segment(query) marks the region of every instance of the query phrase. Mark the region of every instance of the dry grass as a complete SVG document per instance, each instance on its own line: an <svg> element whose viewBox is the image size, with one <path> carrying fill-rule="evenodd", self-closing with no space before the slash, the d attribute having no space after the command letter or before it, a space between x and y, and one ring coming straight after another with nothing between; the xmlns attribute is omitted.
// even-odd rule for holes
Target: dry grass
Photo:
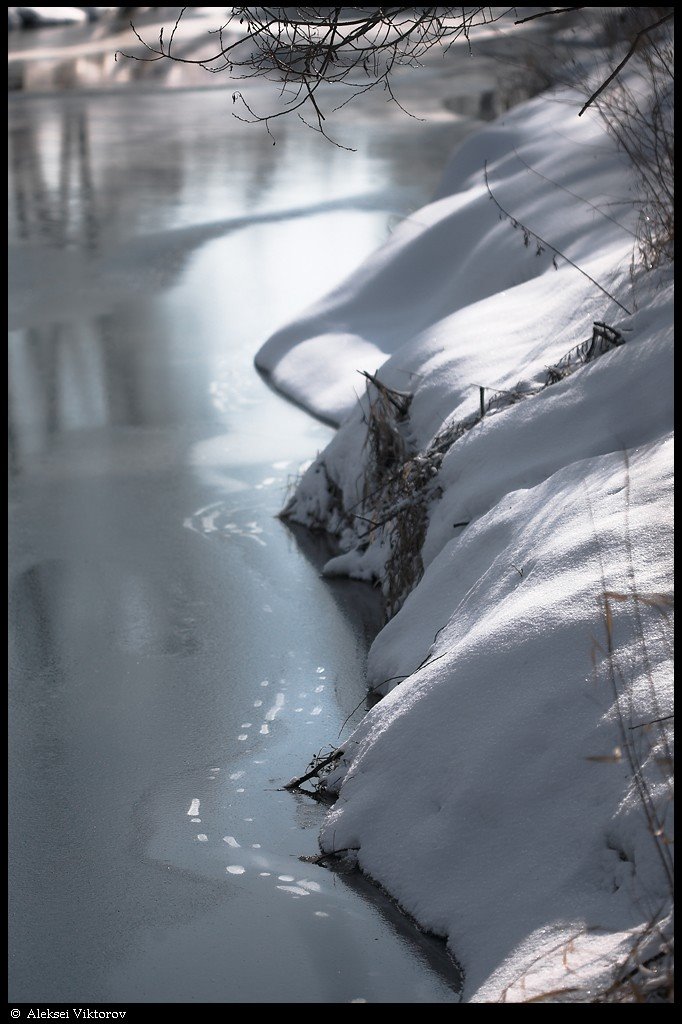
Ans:
<svg viewBox="0 0 682 1024"><path fill-rule="evenodd" d="M442 495L436 479L444 457L453 445L487 416L533 396L564 379L582 366L624 343L622 333L600 321L596 321L590 338L576 346L545 371L544 379L532 386L521 385L505 390L480 387L480 409L465 418L447 423L423 451L415 451L410 439L410 394L390 388L375 376L366 373L366 401L363 412L367 430L363 448L364 462L360 479L359 499L348 508L343 493L323 459L318 460L314 471L323 475L326 494L324 509L305 520L308 526L340 537L342 533L353 536L359 553L377 543L386 549L383 574L375 581L385 597L385 620L394 616L421 578L424 570L421 554L427 528L429 504ZM281 515L284 519L297 517L298 508L295 479Z"/></svg>
<svg viewBox="0 0 682 1024"><path fill-rule="evenodd" d="M610 960L601 952L591 961L576 964L575 957L581 946L586 949L599 928L584 928L541 955L503 991L501 1001L540 1002L639 1003L670 1003L674 1001L674 952L673 929L674 883L673 839L669 820L674 798L673 759L669 731L672 717L661 707L655 683L650 647L653 638L671 651L673 596L667 593L646 593L637 588L635 563L630 532L631 481L628 455L624 452L624 522L623 537L628 586L624 591L608 590L600 548L601 591L596 597L602 637L593 639L592 655L595 678L606 689L613 709L619 743L612 752L588 758L595 762L627 764L631 791L643 815L661 870L666 894L663 898L650 895L653 888L660 894L660 885L638 872L636 876L645 924L633 934L628 952ZM555 963L561 958L569 984L526 997L533 971L544 963ZM651 720L634 722L633 676L642 676L648 684ZM636 637L636 656L625 668L621 663L616 636L618 625ZM587 503L594 536L599 544L594 504L586 490ZM582 980L590 971L602 980L593 986L586 985Z"/></svg>
<svg viewBox="0 0 682 1024"><path fill-rule="evenodd" d="M639 193L632 201L639 209L637 233L637 250L642 264L647 271L674 260L674 32L672 20L664 22L654 33L641 36L642 29L673 9L661 7L618 8L619 15L607 16L606 32L617 38L612 48L611 62L624 44L636 45L635 53L627 66L627 74L620 76L599 97L595 104L608 130L630 161L636 173Z"/></svg>
<svg viewBox="0 0 682 1024"><path fill-rule="evenodd" d="M362 495L362 518L367 524L361 539L372 543L380 534L388 540L389 554L381 583L386 602L386 618L393 616L424 573L421 552L427 524L427 483L432 480L432 474L419 455L411 455L407 435L411 396L386 387L375 377L367 376L368 409L365 448L367 458Z"/></svg>

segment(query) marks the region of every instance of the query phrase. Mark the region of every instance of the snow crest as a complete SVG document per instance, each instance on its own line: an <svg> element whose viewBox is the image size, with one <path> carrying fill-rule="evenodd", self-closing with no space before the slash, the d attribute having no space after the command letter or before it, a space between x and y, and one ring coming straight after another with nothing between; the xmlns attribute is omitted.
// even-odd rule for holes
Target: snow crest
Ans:
<svg viewBox="0 0 682 1024"><path fill-rule="evenodd" d="M403 478L422 460L423 535L410 592L369 652L369 682L383 697L344 744L345 756L326 783L340 795L322 832L322 849L357 848L359 864L425 927L445 937L464 969L468 1001L522 1001L555 989L585 1000L642 939L658 911L657 933L665 934L670 901L670 781L672 689L672 289L669 272L630 275L636 210L627 201L630 172L596 117L577 118L578 98L565 92L531 101L467 141L449 165L435 201L402 224L385 246L338 289L268 341L256 359L280 387L315 412L342 423L338 433L301 479L287 514L335 535L343 552L326 571L386 582L395 548L395 522L368 518L369 426L379 387L356 401L357 369L375 374L382 387L410 397L385 434L400 453ZM616 333L620 343L559 373L570 351L587 352L596 321ZM512 216L503 217L485 185L484 166L494 197Z"/></svg>

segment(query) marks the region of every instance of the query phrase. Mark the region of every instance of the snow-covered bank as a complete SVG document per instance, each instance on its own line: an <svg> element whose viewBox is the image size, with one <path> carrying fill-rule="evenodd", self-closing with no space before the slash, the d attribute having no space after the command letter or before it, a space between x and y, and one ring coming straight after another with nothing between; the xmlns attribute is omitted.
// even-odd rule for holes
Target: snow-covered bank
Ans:
<svg viewBox="0 0 682 1024"><path fill-rule="evenodd" d="M388 595L408 598L375 641L369 661L370 684L386 695L343 745L345 754L325 784L340 794L321 837L324 850L356 848L360 866L392 893L422 925L444 936L465 970L467 1000L522 1000L560 988L559 999L589 998L650 922L669 916L671 687L672 289L668 272L630 274L635 219L630 172L596 116L577 119L578 96L565 92L529 102L465 143L448 167L434 202L401 224L381 250L336 291L270 339L256 360L278 386L317 413L342 423L336 437L303 476L287 512L293 519L335 533L344 551L327 569L381 582ZM639 961L660 950L660 937L643 940ZM356 370L378 370L380 385L363 383Z"/></svg>

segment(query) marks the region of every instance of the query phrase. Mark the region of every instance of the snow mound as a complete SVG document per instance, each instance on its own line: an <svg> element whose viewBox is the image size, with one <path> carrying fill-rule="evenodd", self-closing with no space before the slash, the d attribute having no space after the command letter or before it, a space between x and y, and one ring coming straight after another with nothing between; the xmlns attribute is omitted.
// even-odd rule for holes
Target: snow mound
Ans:
<svg viewBox="0 0 682 1024"><path fill-rule="evenodd" d="M362 869L382 884L421 925L445 937L464 969L468 1001L520 1001L560 989L559 998L587 1000L627 959L636 943L658 957L670 910L672 523L672 289L669 272L631 274L636 211L628 201L631 175L597 118L577 118L578 97L566 92L530 102L467 141L450 162L434 202L403 223L381 250L334 292L266 342L256 360L277 386L318 414L342 424L329 446L305 472L286 510L290 518L334 534L342 551L324 570L379 582L393 596L395 574L404 575L389 621L369 652L369 682L383 697L344 744L344 755L324 784L339 796L321 836L323 850L354 849ZM377 375L358 401L358 369Z"/></svg>
<svg viewBox="0 0 682 1024"><path fill-rule="evenodd" d="M529 328L545 350L546 340L537 308L529 308L530 295L522 290L509 296L514 304L498 303L501 312L484 325L476 303L535 280L544 307L558 299L567 315L585 309L585 316L571 319L564 332L580 340L597 311L605 318L623 310L562 260L560 276L555 272L549 247L538 255L535 242L525 247L521 230L513 231L488 196L484 173L486 163L491 189L514 217L539 233L577 263L614 293L627 277L636 214L626 203L616 224L589 205L608 201L621 183L627 195L627 172L619 155L606 139L598 119L576 119L577 97L563 92L554 103L541 97L466 140L446 171L435 201L401 223L384 246L341 285L296 320L275 333L260 350L255 361L277 387L320 416L340 422L356 405L357 369L374 371L392 356L381 379L402 389L419 380L425 357L460 355L468 351L467 339L454 343L452 315L468 308L467 327L488 355L470 367L498 379L505 369L519 363L519 346L504 345L499 332L521 313L517 333L527 338ZM587 201L581 203L537 175L557 180ZM442 366L429 387L444 377ZM595 159L595 146L609 147Z"/></svg>
<svg viewBox="0 0 682 1024"><path fill-rule="evenodd" d="M411 670L415 657L428 660L370 711L347 745L342 794L321 835L324 849L359 847L359 866L382 883L423 926L445 937L465 968L469 998L495 998L540 955L578 934L595 957L619 933L644 924L641 913L666 900L667 880L658 861L658 850L635 790L624 743L633 742L663 816L669 793L654 759L663 756L662 737L635 727L672 712L672 666L664 626L670 612L669 539L672 486L672 442L664 441L571 464L534 488L509 492L458 539L451 540L428 567L424 578L374 644L371 666L375 680ZM560 962L537 980L545 989L575 982ZM610 657L607 620L612 615Z"/></svg>

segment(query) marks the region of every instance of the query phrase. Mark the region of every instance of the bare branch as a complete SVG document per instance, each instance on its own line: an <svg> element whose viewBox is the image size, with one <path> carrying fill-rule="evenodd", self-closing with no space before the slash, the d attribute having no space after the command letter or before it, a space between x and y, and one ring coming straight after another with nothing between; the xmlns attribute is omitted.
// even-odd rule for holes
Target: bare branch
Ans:
<svg viewBox="0 0 682 1024"><path fill-rule="evenodd" d="M583 6L578 6L574 7L568 7L539 12L521 19L517 19L514 23L516 26L522 24L552 15L562 14L585 9Z"/></svg>
<svg viewBox="0 0 682 1024"><path fill-rule="evenodd" d="M629 62L636 50L640 40L644 36L648 34L674 17L674 11L671 11L657 21L644 28L636 35L623 59L597 90L593 92L581 109L578 116L581 116L618 75L625 65Z"/></svg>
<svg viewBox="0 0 682 1024"><path fill-rule="evenodd" d="M218 48L208 57L187 57L175 53L176 36L187 8L181 8L167 43L162 30L157 45L148 44L133 26L135 37L144 48L144 55L120 53L130 59L149 61L165 59L200 67L213 74L225 71L238 80L259 77L281 84L282 90L292 84L302 89L287 103L283 109L256 114L240 96L250 117L239 119L266 123L285 113L297 112L305 124L338 146L325 129L326 114L316 93L320 84L345 85L352 94L332 109L337 109L380 84L390 100L411 117L395 96L390 79L396 67L415 67L432 47L446 48L459 38L467 39L474 28L499 21L512 10L486 7L459 7L453 8L396 6L373 8L334 8L232 7L225 23L208 35L218 38ZM314 115L309 122L304 115L304 107L311 107Z"/></svg>
<svg viewBox="0 0 682 1024"><path fill-rule="evenodd" d="M238 79L261 77L285 87L294 83L303 90L283 112L292 112L309 105L315 111L312 124L303 117L303 122L337 145L321 125L327 119L315 91L320 84L345 85L352 95L331 108L336 110L381 84L391 101L412 116L397 100L390 79L397 67L418 67L426 54L435 47L445 54L458 39L470 44L470 36L479 27L488 26L508 17L517 8L392 6L373 8L315 7L232 7L226 21L208 36L218 36L218 48L207 57L187 57L174 53L176 36L188 7L181 8L166 44L162 29L156 46L146 42L132 24L133 33L144 48L144 56L117 51L117 55L140 61L170 60L204 69L213 74L225 72ZM672 10L639 32L622 61L584 104L581 115L610 84L631 58L642 38L673 17ZM561 15L590 9L580 6L543 10L515 21L516 26L553 15ZM281 115L281 110L257 115L248 110L254 121L263 123Z"/></svg>

